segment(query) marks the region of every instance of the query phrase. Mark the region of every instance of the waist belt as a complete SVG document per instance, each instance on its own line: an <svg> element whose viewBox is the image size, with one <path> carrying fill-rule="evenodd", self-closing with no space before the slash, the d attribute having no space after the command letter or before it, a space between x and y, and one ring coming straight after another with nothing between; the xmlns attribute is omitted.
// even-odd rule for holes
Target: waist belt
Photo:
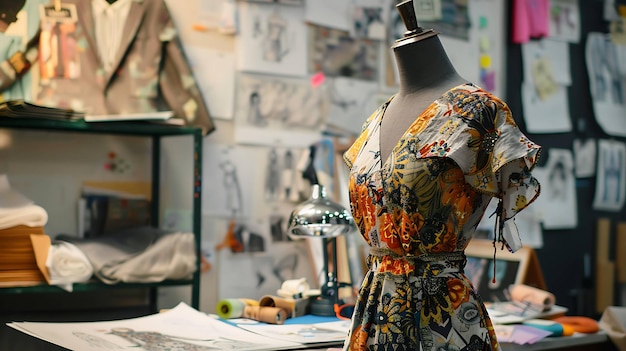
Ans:
<svg viewBox="0 0 626 351"><path fill-rule="evenodd" d="M426 253L419 255L400 255L388 249L372 247L369 254L370 263L370 267L378 266L373 262L380 263L383 257L390 257L394 260L404 260L415 267L415 273L421 276L430 277L448 273L463 273L467 261L466 256L462 251L439 253Z"/></svg>

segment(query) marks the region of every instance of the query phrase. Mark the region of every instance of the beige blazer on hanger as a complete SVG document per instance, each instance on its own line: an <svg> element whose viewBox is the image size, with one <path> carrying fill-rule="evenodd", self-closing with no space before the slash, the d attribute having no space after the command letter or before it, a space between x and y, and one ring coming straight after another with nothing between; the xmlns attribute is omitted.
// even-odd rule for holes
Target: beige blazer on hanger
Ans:
<svg viewBox="0 0 626 351"><path fill-rule="evenodd" d="M133 0L124 27L123 34L113 69L106 73L97 51L92 12L91 0L63 0L63 5L72 4L76 5L77 19L75 30L70 34L76 47L75 52L71 47L69 52L78 54L71 60L76 64L72 78L42 78L39 82L39 87L35 102L42 105L75 109L84 111L88 114L110 114L152 112L167 110L174 110L175 117L184 119L187 124L201 127L206 134L214 130L214 124L184 55L179 37L164 0ZM0 85L4 86L12 78L10 72L0 69ZM41 51L38 56L40 67L46 63ZM50 36L41 35L40 40L49 40Z"/></svg>

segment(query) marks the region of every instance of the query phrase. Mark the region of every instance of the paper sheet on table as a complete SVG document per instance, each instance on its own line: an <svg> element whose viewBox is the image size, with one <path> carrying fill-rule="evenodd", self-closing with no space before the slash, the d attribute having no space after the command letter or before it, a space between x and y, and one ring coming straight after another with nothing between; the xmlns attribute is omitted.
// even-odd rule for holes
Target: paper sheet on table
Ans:
<svg viewBox="0 0 626 351"><path fill-rule="evenodd" d="M18 322L7 323L8 326L43 340L72 350L91 351L100 351L104 349L135 350L142 350L147 351L159 348L168 349L176 347L180 349L209 350L274 350L300 348L301 344L291 342L279 339L274 339L246 331L198 311L182 302L173 309L152 315L130 319L98 322L66 323Z"/></svg>
<svg viewBox="0 0 626 351"><path fill-rule="evenodd" d="M280 325L260 324L243 324L238 327L274 339L307 344L312 343L341 342L346 338L349 328L350 321L345 321L341 321L310 324L286 324Z"/></svg>

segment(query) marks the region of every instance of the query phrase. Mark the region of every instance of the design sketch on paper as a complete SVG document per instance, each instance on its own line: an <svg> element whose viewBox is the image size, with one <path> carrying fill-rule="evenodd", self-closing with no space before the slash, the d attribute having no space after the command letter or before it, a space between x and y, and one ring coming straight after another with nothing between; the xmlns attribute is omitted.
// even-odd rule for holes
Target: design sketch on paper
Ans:
<svg viewBox="0 0 626 351"><path fill-rule="evenodd" d="M598 140L598 161L597 165L595 193L593 206L596 210L619 211L623 208L626 195L626 143L611 140Z"/></svg>
<svg viewBox="0 0 626 351"><path fill-rule="evenodd" d="M268 342L273 342L273 346L282 349L293 345L252 333L245 332L234 326L211 317L182 303L167 311L147 316L128 319L106 321L75 323L61 322L57 323L35 322L20 322L12 323L12 327L38 337L49 342L71 350L133 350L154 351L177 350L198 351L221 350L267 350Z"/></svg>
<svg viewBox="0 0 626 351"><path fill-rule="evenodd" d="M623 83L621 80L620 67L616 45L611 42L609 37L600 38L599 37L594 40L590 40L588 44L591 46L590 53L590 61L591 65L587 66L592 69L590 73L590 78L592 82L593 95L596 101L603 102L610 102L617 105L622 105L624 102L624 94Z"/></svg>
<svg viewBox="0 0 626 351"><path fill-rule="evenodd" d="M306 26L304 22L304 9L300 6L285 6L278 4L266 4L250 2L241 2L239 7L240 29L238 34L237 47L239 66L241 71L298 76L306 76Z"/></svg>
<svg viewBox="0 0 626 351"><path fill-rule="evenodd" d="M325 119L327 100L324 88L320 86L316 88L311 87L306 80L295 80L267 77L254 77L250 75L243 75L240 80L240 105L247 114L247 123L257 127L298 128L309 128L319 126ZM247 96L247 101L241 101Z"/></svg>
<svg viewBox="0 0 626 351"><path fill-rule="evenodd" d="M597 121L605 133L611 135L626 136L626 90L624 86L626 82L626 67L623 63L626 52L626 45L617 45L611 41L608 35L601 33L589 33L587 37L586 50L586 63L589 74L590 87L594 112Z"/></svg>
<svg viewBox="0 0 626 351"><path fill-rule="evenodd" d="M201 341L205 342L209 341L211 345L200 345L193 343L193 340L187 340L178 336L174 336L152 331L136 331L130 328L121 327L117 328L112 328L109 333L124 339L129 342L135 347L140 347L144 350L149 351L180 350L193 351L210 351L218 349L221 350L239 350L246 347L256 346L254 344L236 340L230 340L225 338L221 338L217 340L195 340L196 342Z"/></svg>
<svg viewBox="0 0 626 351"><path fill-rule="evenodd" d="M249 74L240 74L238 81L238 94L235 119L237 137L241 143L279 144L288 145L283 139L293 137L295 132L310 134L309 138L299 138L313 140L318 137L320 131L326 121L328 110L329 100L325 84L314 87L305 79L274 77ZM313 135L318 135L314 139Z"/></svg>
<svg viewBox="0 0 626 351"><path fill-rule="evenodd" d="M304 150L297 148L275 147L270 147L267 153L267 161L264 185L264 198L268 203L289 202L291 207L296 202L303 200L301 194L304 186L301 167L299 160Z"/></svg>
<svg viewBox="0 0 626 351"><path fill-rule="evenodd" d="M202 184L207 187L207 191L203 191L202 196L203 213L230 218L244 216L250 212L251 196L254 184L245 177L254 174L254 163L247 161L246 152L239 147L211 143L209 147L204 146L203 157L203 164L212 172L203 172Z"/></svg>
<svg viewBox="0 0 626 351"><path fill-rule="evenodd" d="M541 220L545 230L576 228L577 224L577 201L574 171L574 158L571 150L565 149L551 148L548 154L548 158L545 165L541 167L536 167L533 171L533 175L537 178L541 185L541 194L536 202L536 207L541 211Z"/></svg>
<svg viewBox="0 0 626 351"><path fill-rule="evenodd" d="M340 76L358 79L374 81L378 79L379 64L378 63L379 52L377 41L366 39L356 39L350 36L349 32L323 27L311 25L309 28L309 47L308 69L309 73L323 72L326 76L335 77Z"/></svg>
<svg viewBox="0 0 626 351"><path fill-rule="evenodd" d="M551 0L550 7L550 39L555 40L561 40L574 43L579 42L580 36L580 14L578 2L577 0Z"/></svg>

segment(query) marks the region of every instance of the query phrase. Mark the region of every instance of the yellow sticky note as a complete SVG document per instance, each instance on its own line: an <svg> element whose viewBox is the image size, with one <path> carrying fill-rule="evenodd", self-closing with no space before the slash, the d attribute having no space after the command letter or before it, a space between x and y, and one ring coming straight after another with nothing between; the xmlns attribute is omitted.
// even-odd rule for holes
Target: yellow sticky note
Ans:
<svg viewBox="0 0 626 351"><path fill-rule="evenodd" d="M489 55L481 55L480 58L480 68L486 69L491 67L491 56Z"/></svg>

